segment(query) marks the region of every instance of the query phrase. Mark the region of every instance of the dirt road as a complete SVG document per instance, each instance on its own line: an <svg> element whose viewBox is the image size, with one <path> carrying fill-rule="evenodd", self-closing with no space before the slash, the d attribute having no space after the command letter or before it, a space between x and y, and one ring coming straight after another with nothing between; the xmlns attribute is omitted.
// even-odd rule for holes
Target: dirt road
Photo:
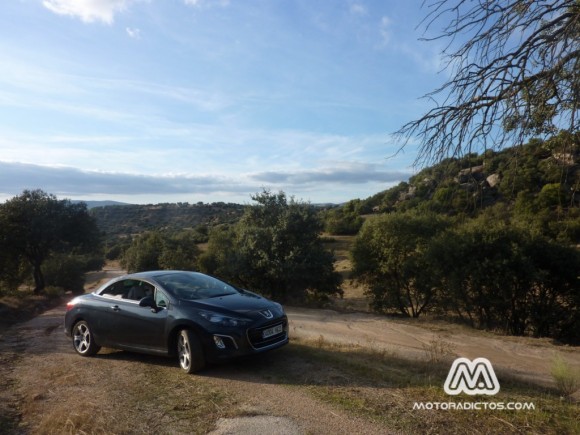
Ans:
<svg viewBox="0 0 580 435"><path fill-rule="evenodd" d="M434 346L442 345L450 357L459 356L470 358L485 357L491 361L495 369L523 379L550 386L553 381L550 373L554 355L558 354L573 366L580 368L580 347L554 346L549 339L543 340L521 337L510 337L491 334L443 322L420 322L399 321L363 313L343 314L328 310L314 310L289 308L287 311L290 318L293 336L315 339L321 336L326 340L334 343L355 344L363 348L388 351L409 359L427 359Z"/></svg>
<svg viewBox="0 0 580 435"><path fill-rule="evenodd" d="M64 306L51 310L28 322L10 327L0 338L0 387L0 432L5 433L226 433L300 434L305 433L367 434L392 432L389 425L356 415L322 400L312 392L317 384L342 375L331 367L316 366L290 346L260 357L212 367L198 375L190 376L181 373L176 362L172 360L103 349L95 358L82 358L76 355L62 330ZM400 322L365 314L339 314L333 311L288 308L292 337L305 341L316 341L390 352L409 359L425 359L432 343L445 343L452 356L487 357L498 371L508 371L540 383L550 384L550 366L554 352L558 352L573 365L580 366L580 348L558 348L546 341L500 337L445 324ZM380 386L348 381L353 389L374 389L381 395ZM92 286L117 272L112 270L93 277ZM284 373L294 374L285 378Z"/></svg>

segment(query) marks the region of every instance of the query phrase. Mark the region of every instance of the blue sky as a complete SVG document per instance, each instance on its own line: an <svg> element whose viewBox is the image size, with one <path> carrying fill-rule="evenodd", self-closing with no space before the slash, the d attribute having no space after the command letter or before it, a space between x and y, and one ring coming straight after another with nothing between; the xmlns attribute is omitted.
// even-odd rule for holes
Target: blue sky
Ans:
<svg viewBox="0 0 580 435"><path fill-rule="evenodd" d="M425 14L420 1L372 0L9 0L0 3L0 201L10 198L26 189L40 188L61 198L93 200L106 199L137 203L218 201L248 203L251 195L265 188L316 203L366 198L410 177L416 152L412 144L393 157L398 148L391 135L403 124L428 110L428 102L419 98L440 85L443 79L438 44L418 41L423 32L416 27Z"/></svg>

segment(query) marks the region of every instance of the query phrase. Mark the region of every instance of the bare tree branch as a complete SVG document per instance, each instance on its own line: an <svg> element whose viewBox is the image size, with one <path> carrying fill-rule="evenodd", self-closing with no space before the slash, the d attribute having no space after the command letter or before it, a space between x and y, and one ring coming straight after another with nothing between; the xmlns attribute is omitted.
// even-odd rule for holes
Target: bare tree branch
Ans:
<svg viewBox="0 0 580 435"><path fill-rule="evenodd" d="M458 156L474 151L520 144L528 137L550 135L559 130L579 131L578 115L580 94L580 1L574 0L426 0L424 6L429 12L421 24L429 32L440 23L444 23L438 35L423 40L449 40L443 54L446 60L446 69L451 70L451 78L444 85L423 97L434 102L435 106L420 118L404 125L396 132L403 148L411 138L418 138L421 143L415 165L421 165L439 161L447 157ZM454 49L458 40L466 41Z"/></svg>

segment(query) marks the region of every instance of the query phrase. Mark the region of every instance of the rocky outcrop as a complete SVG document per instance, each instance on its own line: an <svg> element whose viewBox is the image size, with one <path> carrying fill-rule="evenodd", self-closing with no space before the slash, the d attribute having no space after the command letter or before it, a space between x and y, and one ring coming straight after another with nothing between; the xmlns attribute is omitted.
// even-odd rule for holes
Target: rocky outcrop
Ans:
<svg viewBox="0 0 580 435"><path fill-rule="evenodd" d="M495 173L496 174L489 175L486 179L486 181L489 186L489 187L493 188L497 186L501 180L501 178L499 174Z"/></svg>
<svg viewBox="0 0 580 435"><path fill-rule="evenodd" d="M461 184L469 183L473 181L481 181L485 179L484 170L484 165L480 165L478 166L471 167L459 171L458 175L455 179L455 181Z"/></svg>

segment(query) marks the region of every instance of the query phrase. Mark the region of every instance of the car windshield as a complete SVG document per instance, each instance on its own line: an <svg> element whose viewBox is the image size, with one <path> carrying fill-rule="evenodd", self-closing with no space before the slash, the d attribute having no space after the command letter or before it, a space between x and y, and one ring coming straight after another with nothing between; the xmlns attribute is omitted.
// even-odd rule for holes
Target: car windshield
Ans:
<svg viewBox="0 0 580 435"><path fill-rule="evenodd" d="M194 300L212 298L230 295L238 293L236 289L230 285L212 277L200 273L192 272L174 273L159 275L155 278L161 285L180 299L189 300Z"/></svg>

